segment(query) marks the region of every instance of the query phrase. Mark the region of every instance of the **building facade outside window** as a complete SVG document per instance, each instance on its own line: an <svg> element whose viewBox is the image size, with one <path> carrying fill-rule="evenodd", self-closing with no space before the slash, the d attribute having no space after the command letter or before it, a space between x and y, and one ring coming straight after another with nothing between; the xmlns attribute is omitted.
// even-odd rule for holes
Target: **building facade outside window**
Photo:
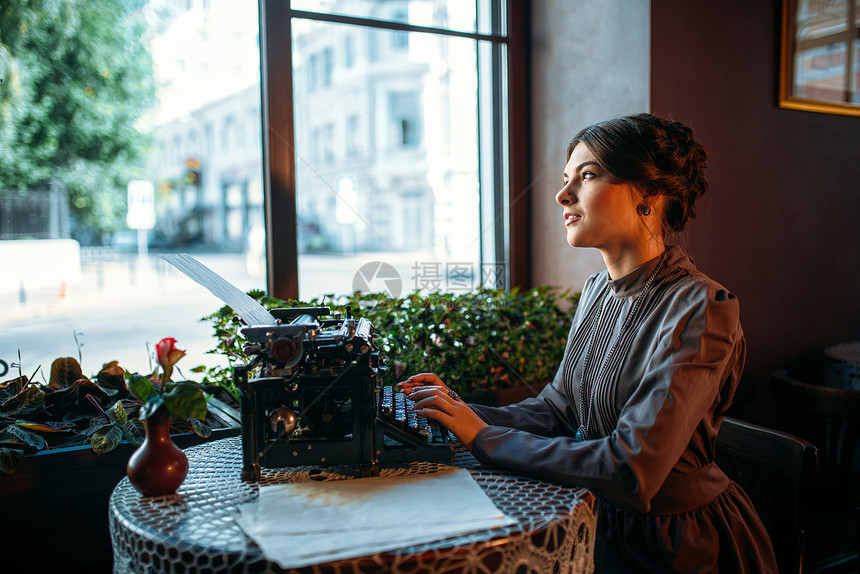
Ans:
<svg viewBox="0 0 860 574"><path fill-rule="evenodd" d="M293 0L290 4L265 2L263 40L271 47L263 78L288 73L292 76L291 92L280 89L287 84L273 80L267 94L269 126L287 121L293 137L293 157L286 160L280 146L289 133L269 133L271 150L269 170L290 174L296 211L294 223L288 209L280 211L275 203L270 218L272 234L296 232L295 253L272 253L276 274L268 282L274 292L303 299L350 294L358 288L387 291L396 296L425 288L421 269L458 267L456 280L443 273L442 290L471 290L481 286L506 287L506 277L497 270L506 266L507 134L505 3L500 1L394 0L383 2L368 0ZM362 268L380 269L379 262L390 265L399 282L380 276L377 284L368 286ZM317 54L331 54L330 85L316 80ZM328 122L345 130L320 130L319 124ZM344 196L342 181L349 181L349 198ZM282 109L282 102L292 102L292 109ZM276 270L281 264L285 270L282 278ZM284 280L295 287L277 287Z"/></svg>

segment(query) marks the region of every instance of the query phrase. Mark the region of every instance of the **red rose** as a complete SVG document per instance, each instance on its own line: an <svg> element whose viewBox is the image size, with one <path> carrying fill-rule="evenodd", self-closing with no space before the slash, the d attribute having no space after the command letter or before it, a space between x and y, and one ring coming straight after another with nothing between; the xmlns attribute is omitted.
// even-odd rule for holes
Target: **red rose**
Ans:
<svg viewBox="0 0 860 574"><path fill-rule="evenodd" d="M156 349L157 361L164 371L164 381L168 380L172 372L174 364L186 354L184 350L176 348L176 338L168 337L163 339L156 344Z"/></svg>

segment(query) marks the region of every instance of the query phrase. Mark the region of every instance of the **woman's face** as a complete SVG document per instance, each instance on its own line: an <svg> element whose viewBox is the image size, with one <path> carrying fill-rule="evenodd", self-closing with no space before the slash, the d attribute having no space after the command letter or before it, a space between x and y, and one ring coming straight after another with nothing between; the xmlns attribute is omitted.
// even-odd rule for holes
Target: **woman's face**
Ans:
<svg viewBox="0 0 860 574"><path fill-rule="evenodd" d="M617 255L624 249L637 243L642 239L643 225L635 209L643 197L633 185L619 182L601 167L585 144L580 142L575 147L564 170L564 186L556 195L556 202L562 206L568 243L575 247L592 247Z"/></svg>

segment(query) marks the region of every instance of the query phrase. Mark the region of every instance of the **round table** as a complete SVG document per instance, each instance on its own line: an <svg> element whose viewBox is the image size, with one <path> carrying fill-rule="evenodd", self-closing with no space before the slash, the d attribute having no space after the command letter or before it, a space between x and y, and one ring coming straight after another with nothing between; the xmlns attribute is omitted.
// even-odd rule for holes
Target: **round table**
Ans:
<svg viewBox="0 0 860 574"><path fill-rule="evenodd" d="M189 474L175 496L144 498L125 477L113 491L108 507L115 573L282 573L344 574L385 572L423 574L462 572L528 574L593 572L595 497L590 491L509 473L481 465L463 448L457 450L453 466L467 469L501 511L516 521L515 525L457 536L435 542L352 559L287 570L268 560L236 523L240 505L257 500L260 485L351 478L351 469L345 467L264 469L260 482L241 482L241 438L231 437L187 449ZM450 466L442 463L416 462L382 469L381 476L430 473Z"/></svg>

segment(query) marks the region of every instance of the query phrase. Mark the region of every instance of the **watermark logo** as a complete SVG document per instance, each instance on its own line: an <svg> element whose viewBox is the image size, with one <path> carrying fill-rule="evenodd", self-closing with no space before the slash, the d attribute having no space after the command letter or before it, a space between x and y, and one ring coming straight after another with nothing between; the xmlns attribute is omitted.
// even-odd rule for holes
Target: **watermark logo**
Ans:
<svg viewBox="0 0 860 574"><path fill-rule="evenodd" d="M356 273L353 279L353 291L360 291L363 293L383 293L392 298L399 298L403 287L403 283L399 273L393 266L385 262L379 261L372 261L361 266Z"/></svg>
<svg viewBox="0 0 860 574"><path fill-rule="evenodd" d="M505 289L507 284L507 275L506 268L504 263L485 263L481 265L481 286L490 289Z"/></svg>
<svg viewBox="0 0 860 574"><path fill-rule="evenodd" d="M467 262L416 261L412 266L411 287L416 291L470 292L477 288L494 289L506 289L506 269L504 264L485 264L477 265ZM399 298L404 287L402 277L396 268L390 264L382 261L372 261L361 266L354 276L352 286L354 291L365 293L382 293L394 298Z"/></svg>

